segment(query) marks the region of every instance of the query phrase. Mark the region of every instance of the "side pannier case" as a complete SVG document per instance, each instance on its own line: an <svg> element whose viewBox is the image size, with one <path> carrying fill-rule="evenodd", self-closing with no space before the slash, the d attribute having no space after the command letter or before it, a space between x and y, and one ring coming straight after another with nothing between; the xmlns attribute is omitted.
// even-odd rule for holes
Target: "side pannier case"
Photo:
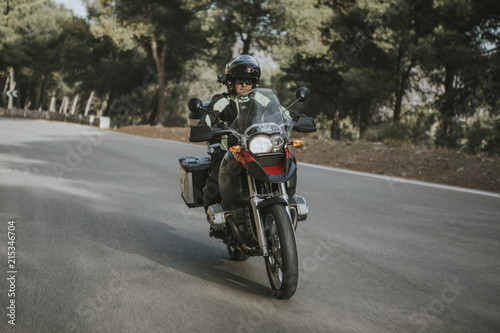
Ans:
<svg viewBox="0 0 500 333"><path fill-rule="evenodd" d="M180 167L180 177L181 195L187 206L191 208L203 206L203 191L208 175L208 170L210 162L210 156L205 157L184 157L179 159Z"/></svg>

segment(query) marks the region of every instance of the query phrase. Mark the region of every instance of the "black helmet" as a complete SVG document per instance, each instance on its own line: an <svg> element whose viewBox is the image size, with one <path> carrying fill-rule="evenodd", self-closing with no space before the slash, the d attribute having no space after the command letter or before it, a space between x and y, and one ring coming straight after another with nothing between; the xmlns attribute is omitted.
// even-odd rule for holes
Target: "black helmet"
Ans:
<svg viewBox="0 0 500 333"><path fill-rule="evenodd" d="M236 95L235 83L235 79L240 78L250 78L254 80L253 88L257 88L261 74L260 66L256 59L249 55L242 55L232 60L225 66L226 82L229 94Z"/></svg>

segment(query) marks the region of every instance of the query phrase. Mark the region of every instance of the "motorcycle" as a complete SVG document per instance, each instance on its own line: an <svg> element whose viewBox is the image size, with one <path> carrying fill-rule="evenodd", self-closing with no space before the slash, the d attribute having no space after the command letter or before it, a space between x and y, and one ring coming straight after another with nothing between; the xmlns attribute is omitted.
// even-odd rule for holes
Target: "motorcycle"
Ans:
<svg viewBox="0 0 500 333"><path fill-rule="evenodd" d="M218 128L206 126L191 126L189 138L190 142L204 142L227 135L231 135L237 138L238 144L229 148L220 165L219 178L219 190L223 202L208 206L207 217L211 227L210 236L220 239L225 243L231 259L238 261L246 260L251 256L264 256L266 269L272 289L272 296L281 299L289 299L296 292L298 281L298 260L295 233L299 221L304 221L308 214L308 207L305 199L295 193L297 178L297 162L289 146L297 147L303 144L302 140L291 140L292 129L299 132L313 132L317 130L313 117L301 116L294 122L287 111L296 103L305 101L310 93L303 87L298 89L295 101L287 108L283 107L272 90L259 88L238 95L235 100L238 113L236 118L232 124L224 124ZM208 167L211 157L186 157L180 159L181 189L183 199L190 208L203 206L203 188L208 175ZM193 97L188 103L191 120L209 114L218 118L218 114L206 108L207 103ZM218 148L217 143L208 145L208 154Z"/></svg>

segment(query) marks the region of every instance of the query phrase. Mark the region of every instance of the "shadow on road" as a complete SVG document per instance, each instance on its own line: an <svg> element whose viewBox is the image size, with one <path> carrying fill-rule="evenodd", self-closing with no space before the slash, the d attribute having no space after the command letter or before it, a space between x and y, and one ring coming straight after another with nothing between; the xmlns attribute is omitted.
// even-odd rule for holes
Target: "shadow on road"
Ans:
<svg viewBox="0 0 500 333"><path fill-rule="evenodd" d="M224 263L223 258L228 258L227 252L220 247L208 245L182 235L165 221L151 220L139 215L119 212L100 212L95 209L98 205L92 201L102 200L102 193L94 199L89 198L89 189L80 189L76 192L66 186L55 189L39 188L35 190L22 186L1 186L0 194L4 199L8 194L10 198L23 203L24 209L6 218L22 218L27 233L34 233L38 231L38 236L31 234L37 248L50 247L54 239L78 239L100 243L117 251L135 254L169 268L227 287L252 294L266 296L270 295L270 288L238 275L219 269ZM123 270L118 266L108 267L117 271ZM4 207L2 215L9 213L8 207ZM94 261L99 262L102 258L96 256ZM29 255L29 248L26 248L24 255ZM244 266L245 262L233 263ZM57 269L65 270L65 266ZM32 228L27 226L33 224Z"/></svg>

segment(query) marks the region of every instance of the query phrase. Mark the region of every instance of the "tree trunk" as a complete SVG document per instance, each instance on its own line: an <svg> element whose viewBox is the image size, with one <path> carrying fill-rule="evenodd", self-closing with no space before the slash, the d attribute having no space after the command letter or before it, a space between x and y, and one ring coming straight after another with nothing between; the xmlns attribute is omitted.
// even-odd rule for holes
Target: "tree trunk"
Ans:
<svg viewBox="0 0 500 333"><path fill-rule="evenodd" d="M339 112L338 110L334 110L333 115L332 122L330 130L330 135L331 139L336 140L340 140L340 127Z"/></svg>
<svg viewBox="0 0 500 333"><path fill-rule="evenodd" d="M9 83L10 81L9 91L14 91L15 87L16 87L16 83L14 79L14 69L15 68L11 67L9 69ZM13 109L13 105L14 99L12 96L9 96L8 101L8 109L11 110Z"/></svg>
<svg viewBox="0 0 500 333"><path fill-rule="evenodd" d="M87 116L90 109L90 108L94 94L94 91L92 91L88 100L84 114L86 116Z"/></svg>
<svg viewBox="0 0 500 333"><path fill-rule="evenodd" d="M10 76L7 76L4 87L3 92L3 94L6 94L7 90L8 91L10 79Z"/></svg>
<svg viewBox="0 0 500 333"><path fill-rule="evenodd" d="M68 111L69 101L69 97L65 96L63 99L63 110L62 110L65 115Z"/></svg>
<svg viewBox="0 0 500 333"><path fill-rule="evenodd" d="M60 105L58 113L62 113L64 108L65 98L64 96L62 102L61 100L61 105Z"/></svg>
<svg viewBox="0 0 500 333"><path fill-rule="evenodd" d="M51 103L50 105L49 112L55 112L56 97L55 96L55 91L54 89L51 97Z"/></svg>
<svg viewBox="0 0 500 333"><path fill-rule="evenodd" d="M455 76L455 72L450 66L446 66L445 71L445 86L444 101L441 111L440 109L441 117L441 130L437 133L436 143L440 145L445 145L451 147L454 145L452 141L453 130L454 112L453 107L455 96L454 82Z"/></svg>
<svg viewBox="0 0 500 333"><path fill-rule="evenodd" d="M395 99L396 97L393 119L393 123L396 123L400 121L401 117L402 100L406 93L406 87L407 87L411 71L415 65L415 60L412 60L402 75L398 72L398 78L394 81L396 82L395 91ZM400 71L400 67L398 64L398 71ZM403 61L402 59L399 61Z"/></svg>
<svg viewBox="0 0 500 333"><path fill-rule="evenodd" d="M111 91L108 97L104 112L103 114L101 111L101 115L103 116L110 117L110 114L112 103L114 97L114 93L115 92Z"/></svg>
<svg viewBox="0 0 500 333"><path fill-rule="evenodd" d="M167 45L164 41L159 55L158 53L157 46L157 41L153 40L151 43L152 52L153 56L156 66L158 82L158 94L157 117L157 126L161 127L164 125L165 115L165 74L164 70L165 68L165 61L167 50Z"/></svg>
<svg viewBox="0 0 500 333"><path fill-rule="evenodd" d="M244 39L242 38L243 43L243 47L242 54L249 54L251 43L251 39L249 35L248 37Z"/></svg>
<svg viewBox="0 0 500 333"><path fill-rule="evenodd" d="M101 103L101 107L98 114L97 115L98 117L102 117L107 107L107 100L103 100L102 105Z"/></svg>
<svg viewBox="0 0 500 333"><path fill-rule="evenodd" d="M36 92L35 101L34 110L38 110L40 106L42 91L43 84L45 75L41 72L38 72L36 76L37 77L37 81Z"/></svg>
<svg viewBox="0 0 500 333"><path fill-rule="evenodd" d="M45 93L47 89L47 75L44 75L43 83L42 88L41 99L39 109L39 111L43 111L44 106L46 109L47 107L47 93Z"/></svg>
<svg viewBox="0 0 500 333"><path fill-rule="evenodd" d="M359 128L360 138L364 138L367 129L368 129L371 117L371 110L370 112L371 106L371 102L366 100L361 102L360 108L359 123Z"/></svg>
<svg viewBox="0 0 500 333"><path fill-rule="evenodd" d="M157 117L158 107L157 108L158 100L157 96L155 96L155 99L151 108L151 110L150 114L148 118L148 124L152 126L155 124L155 121Z"/></svg>
<svg viewBox="0 0 500 333"><path fill-rule="evenodd" d="M395 104L393 116L393 123L397 123L400 119L402 99L401 93L401 89L402 79L401 70L403 58L403 51L401 46L398 51L398 55L396 61L396 69L394 75L394 80Z"/></svg>
<svg viewBox="0 0 500 333"><path fill-rule="evenodd" d="M71 115L74 115L76 110L76 107L78 103L79 98L79 94L76 94L76 96L74 98L71 110Z"/></svg>
<svg viewBox="0 0 500 333"><path fill-rule="evenodd" d="M338 93L337 94L334 104L332 122L330 131L330 135L332 139L336 140L340 140L341 132L341 128L340 111L340 103L341 95L342 94Z"/></svg>

